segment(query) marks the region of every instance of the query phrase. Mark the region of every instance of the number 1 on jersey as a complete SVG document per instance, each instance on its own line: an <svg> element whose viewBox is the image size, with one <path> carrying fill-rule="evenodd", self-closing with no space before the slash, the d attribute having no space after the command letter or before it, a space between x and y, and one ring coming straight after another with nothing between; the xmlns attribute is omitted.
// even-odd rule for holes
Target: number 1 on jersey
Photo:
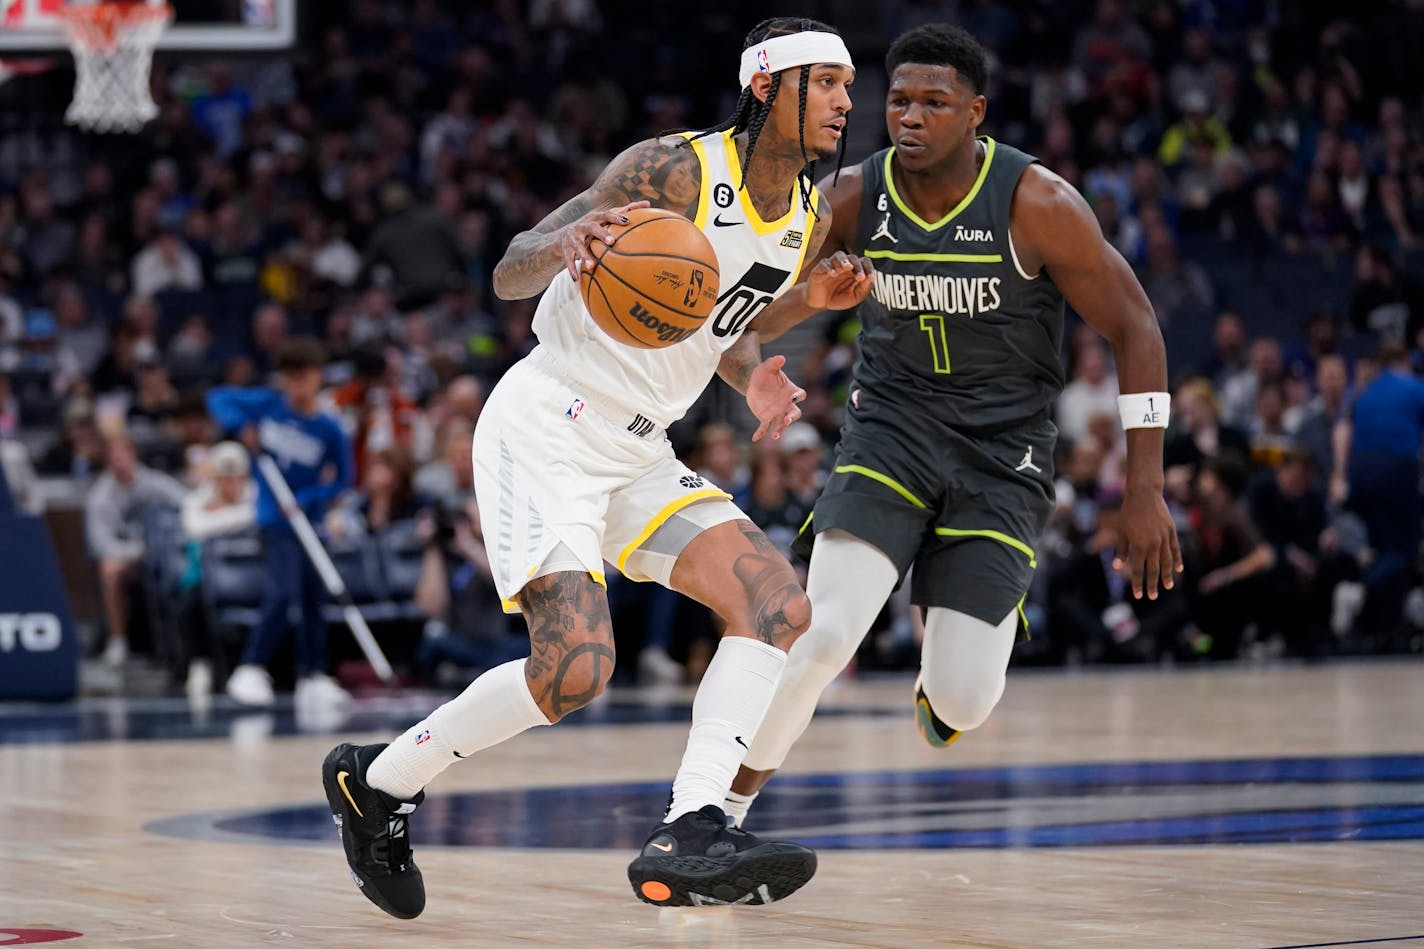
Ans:
<svg viewBox="0 0 1424 949"><path fill-rule="evenodd" d="M928 335L934 364L934 371L939 374L950 374L951 370L943 314L921 314L919 322L920 328Z"/></svg>

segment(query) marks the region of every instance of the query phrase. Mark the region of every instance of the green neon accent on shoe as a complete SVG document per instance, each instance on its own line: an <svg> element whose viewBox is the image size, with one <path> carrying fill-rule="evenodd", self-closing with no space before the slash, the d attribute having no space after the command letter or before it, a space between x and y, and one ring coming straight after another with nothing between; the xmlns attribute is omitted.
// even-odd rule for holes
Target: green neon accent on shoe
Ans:
<svg viewBox="0 0 1424 949"><path fill-rule="evenodd" d="M834 473L850 473L859 474L884 485L890 488L905 499L918 508L927 509L928 506L897 481L882 473L860 465L843 465L835 467Z"/></svg>

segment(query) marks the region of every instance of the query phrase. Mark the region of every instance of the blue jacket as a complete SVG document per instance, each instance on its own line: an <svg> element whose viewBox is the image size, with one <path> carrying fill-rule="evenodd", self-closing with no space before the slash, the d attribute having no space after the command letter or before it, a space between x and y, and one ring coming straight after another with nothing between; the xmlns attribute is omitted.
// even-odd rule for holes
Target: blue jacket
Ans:
<svg viewBox="0 0 1424 949"><path fill-rule="evenodd" d="M1385 370L1360 395L1352 409L1353 433L1351 455L1370 454L1390 454L1417 457L1424 432L1424 381L1395 371Z"/></svg>
<svg viewBox="0 0 1424 949"><path fill-rule="evenodd" d="M236 434L251 423L257 425L262 449L273 458L282 472L299 504L312 522L319 526L326 509L333 499L352 484L353 465L350 441L335 419L323 413L308 415L294 411L280 393L265 389L225 387L209 390L206 399L209 413L223 430ZM265 479L258 474L257 525L264 527L286 527L286 521ZM323 482L323 472L329 466L335 477Z"/></svg>

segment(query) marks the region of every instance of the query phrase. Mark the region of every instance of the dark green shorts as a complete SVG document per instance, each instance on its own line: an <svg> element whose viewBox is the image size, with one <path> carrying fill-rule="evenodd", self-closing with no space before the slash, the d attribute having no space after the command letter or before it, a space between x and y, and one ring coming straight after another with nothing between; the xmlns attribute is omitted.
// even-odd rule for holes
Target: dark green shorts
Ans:
<svg viewBox="0 0 1424 949"><path fill-rule="evenodd" d="M797 553L809 557L815 534L831 529L843 530L876 546L889 556L903 578L913 565L911 597L916 606L949 608L996 625L1023 602L1036 567L1035 548L1054 508L1053 458L1057 429L1046 419L989 435L973 436L909 416L881 418L853 410L843 431L833 472L796 544Z"/></svg>

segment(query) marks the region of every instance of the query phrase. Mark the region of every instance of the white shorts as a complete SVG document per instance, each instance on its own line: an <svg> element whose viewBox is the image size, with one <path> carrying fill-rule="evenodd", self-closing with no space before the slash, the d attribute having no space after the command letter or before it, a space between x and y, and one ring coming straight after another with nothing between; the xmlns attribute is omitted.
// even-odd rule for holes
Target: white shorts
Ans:
<svg viewBox="0 0 1424 949"><path fill-rule="evenodd" d="M607 560L629 579L667 583L675 557L692 537L713 525L745 517L726 493L678 461L664 431L635 411L624 408L595 393L579 392L538 349L504 374L488 398L477 423L473 444L475 486L487 552L497 589L508 612L519 612L513 599L561 543L597 582L606 585L603 564ZM647 544L664 524L678 536Z"/></svg>

